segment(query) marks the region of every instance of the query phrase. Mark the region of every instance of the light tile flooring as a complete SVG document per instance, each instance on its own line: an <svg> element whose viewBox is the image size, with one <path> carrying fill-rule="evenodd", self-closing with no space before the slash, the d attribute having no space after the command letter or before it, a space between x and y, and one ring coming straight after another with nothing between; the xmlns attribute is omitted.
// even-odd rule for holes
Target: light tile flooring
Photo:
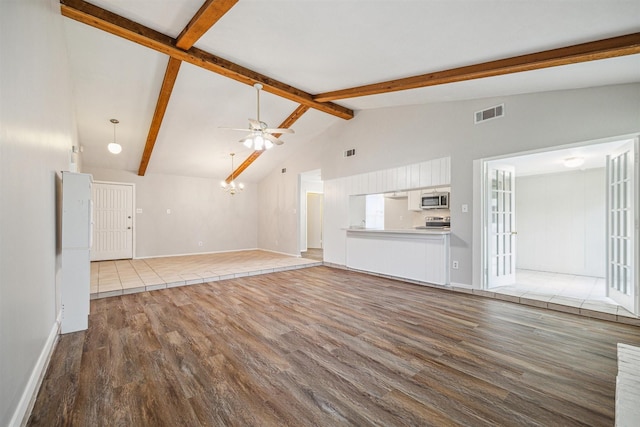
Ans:
<svg viewBox="0 0 640 427"><path fill-rule="evenodd" d="M301 268L322 265L321 250L304 252L302 258L258 250L224 253L127 260L92 262L91 267L91 295L92 299L194 284ZM610 299L606 297L604 279L600 278L525 270L518 270L516 275L517 283L513 285L500 287L488 290L473 290L473 293L508 301L614 321L637 324L640 320ZM467 289L453 289L458 291L471 292Z"/></svg>
<svg viewBox="0 0 640 427"><path fill-rule="evenodd" d="M221 280L240 277L308 267L322 264L321 261L296 257L259 250L228 252L223 253L127 260L91 262L91 295L92 299L166 288Z"/></svg>
<svg viewBox="0 0 640 427"><path fill-rule="evenodd" d="M560 306L568 307L566 311L578 313L582 310L594 311L615 316L621 316L634 318L634 316L614 301L606 296L606 283L604 278L563 274L519 269L516 273L516 284L494 288L490 291L508 297L513 297L530 301L535 305L535 301L539 301L545 307L550 308Z"/></svg>

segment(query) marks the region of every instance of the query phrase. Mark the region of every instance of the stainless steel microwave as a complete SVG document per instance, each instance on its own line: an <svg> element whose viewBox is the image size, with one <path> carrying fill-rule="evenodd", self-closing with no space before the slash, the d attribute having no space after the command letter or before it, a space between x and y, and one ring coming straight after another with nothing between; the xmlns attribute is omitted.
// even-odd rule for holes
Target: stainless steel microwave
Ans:
<svg viewBox="0 0 640 427"><path fill-rule="evenodd" d="M440 193L423 193L421 196L421 209L449 209L449 202L450 192L442 192Z"/></svg>

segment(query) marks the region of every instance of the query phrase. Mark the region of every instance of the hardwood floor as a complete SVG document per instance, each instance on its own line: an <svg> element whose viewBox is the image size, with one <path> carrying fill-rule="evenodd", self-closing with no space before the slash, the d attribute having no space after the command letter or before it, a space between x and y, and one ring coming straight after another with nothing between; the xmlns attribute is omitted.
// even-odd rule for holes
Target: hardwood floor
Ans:
<svg viewBox="0 0 640 427"><path fill-rule="evenodd" d="M617 342L640 345L640 328L427 287L326 267L303 269L93 300L88 331L62 336L55 351L28 425L119 426L289 426L509 425L570 425L613 426Z"/></svg>

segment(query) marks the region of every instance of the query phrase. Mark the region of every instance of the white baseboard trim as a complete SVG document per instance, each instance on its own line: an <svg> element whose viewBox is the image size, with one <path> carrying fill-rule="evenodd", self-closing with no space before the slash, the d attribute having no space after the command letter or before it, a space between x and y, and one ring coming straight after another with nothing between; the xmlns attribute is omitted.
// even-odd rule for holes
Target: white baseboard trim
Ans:
<svg viewBox="0 0 640 427"><path fill-rule="evenodd" d="M180 254L169 254L165 255L145 256L135 257L132 259L150 259L157 258L174 257L178 257L200 255L205 255L218 254L238 252L251 251L260 250L264 250L257 248L246 248L242 249L228 250L205 252L184 253Z"/></svg>
<svg viewBox="0 0 640 427"><path fill-rule="evenodd" d="M28 382L24 390L18 405L10 422L8 427L21 427L26 425L34 405L41 385L52 355L57 343L60 330L61 317L62 313L59 311L56 321L53 326L42 350L33 369Z"/></svg>
<svg viewBox="0 0 640 427"><path fill-rule="evenodd" d="M302 257L298 254L294 254L282 252L266 249L265 249L260 248L256 250L261 250L261 251L273 253L283 255L295 257L299 258Z"/></svg>

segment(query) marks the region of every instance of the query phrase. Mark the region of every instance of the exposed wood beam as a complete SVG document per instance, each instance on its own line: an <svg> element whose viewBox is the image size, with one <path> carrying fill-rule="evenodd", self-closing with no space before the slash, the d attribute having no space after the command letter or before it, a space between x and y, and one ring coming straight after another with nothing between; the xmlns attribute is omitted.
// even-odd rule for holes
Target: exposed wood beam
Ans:
<svg viewBox="0 0 640 427"><path fill-rule="evenodd" d="M169 60L151 124L148 134L138 173L139 176L144 176L153 151L166 109L177 77L181 61L169 56ZM177 40L177 46L183 49L188 49L223 15L234 5L236 4L238 0L207 0L192 19L179 36Z"/></svg>
<svg viewBox="0 0 640 427"><path fill-rule="evenodd" d="M178 59L246 84L251 85L257 82L263 84L264 90L292 101L344 119L353 119L353 110L328 102L319 102L313 99L312 95L296 88L194 47L186 51L176 47L176 42L173 38L106 10L81 0L61 0L61 12L64 16L113 34Z"/></svg>
<svg viewBox="0 0 640 427"><path fill-rule="evenodd" d="M237 0L207 0L201 7L178 37L176 45L177 47L185 50L191 48L200 37L205 33L227 12L239 1Z"/></svg>
<svg viewBox="0 0 640 427"><path fill-rule="evenodd" d="M164 77L159 96L156 106L147 138L138 173L139 176L144 176L156 141L171 94L182 62L170 56Z"/></svg>
<svg viewBox="0 0 640 427"><path fill-rule="evenodd" d="M343 99L425 87L482 78L566 65L640 53L640 32L581 44L488 62L405 78L324 93L313 96L316 101L325 102Z"/></svg>
<svg viewBox="0 0 640 427"><path fill-rule="evenodd" d="M246 160L235 169L225 180L228 184L233 179L235 179L255 161L265 150L258 151L253 151ZM309 107L305 105L301 105L277 127L279 128L287 128L291 127L293 123L297 121L301 116L309 110ZM283 134L273 134L277 138Z"/></svg>

